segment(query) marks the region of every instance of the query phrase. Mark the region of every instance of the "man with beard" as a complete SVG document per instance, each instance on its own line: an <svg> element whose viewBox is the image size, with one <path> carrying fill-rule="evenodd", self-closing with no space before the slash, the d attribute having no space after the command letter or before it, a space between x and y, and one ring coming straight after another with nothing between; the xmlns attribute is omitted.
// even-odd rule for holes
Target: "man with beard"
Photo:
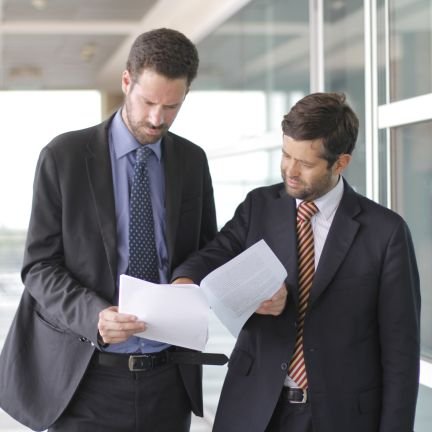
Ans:
<svg viewBox="0 0 432 432"><path fill-rule="evenodd" d="M399 215L355 192L341 175L350 163L358 134L358 119L341 94L317 93L306 96L295 105L282 121L283 139L281 166L283 183L257 189L249 193L234 215L212 242L173 272L178 282L197 283L210 272L263 238L286 268L288 296L284 311L278 316L252 315L241 331L231 356L215 419L214 432L397 432L413 431L418 386L420 301L419 278L411 236L407 225Z"/></svg>
<svg viewBox="0 0 432 432"><path fill-rule="evenodd" d="M190 430L191 411L202 417L201 363L213 360L204 354L198 357L163 343L132 336L145 330L146 324L133 316L119 313L117 309L119 276L123 273L160 283L169 282L172 269L213 238L217 230L212 185L206 155L202 149L189 141L168 131L181 107L197 72L199 59L196 47L182 34L172 29L156 29L140 35L132 45L121 83L125 104L110 118L100 125L59 135L41 151L35 175L33 203L22 272L25 289L0 359L0 406L20 422L35 430L94 432L140 431L183 432ZM147 253L152 264L143 264ZM137 196L132 206L135 184Z"/></svg>

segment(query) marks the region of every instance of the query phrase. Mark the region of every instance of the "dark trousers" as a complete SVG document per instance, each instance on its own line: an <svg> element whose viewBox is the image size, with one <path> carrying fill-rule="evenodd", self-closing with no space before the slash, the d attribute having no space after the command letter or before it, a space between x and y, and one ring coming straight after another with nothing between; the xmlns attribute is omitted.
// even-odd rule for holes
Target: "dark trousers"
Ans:
<svg viewBox="0 0 432 432"><path fill-rule="evenodd" d="M288 402L281 397L279 400L270 422L265 431L266 432L313 432L311 408L309 403L301 404L296 404Z"/></svg>
<svg viewBox="0 0 432 432"><path fill-rule="evenodd" d="M189 432L191 420L191 405L178 369L176 365L163 366L147 372L131 372L126 369L122 369L98 365L92 362L72 401L56 423L50 428L48 432Z"/></svg>

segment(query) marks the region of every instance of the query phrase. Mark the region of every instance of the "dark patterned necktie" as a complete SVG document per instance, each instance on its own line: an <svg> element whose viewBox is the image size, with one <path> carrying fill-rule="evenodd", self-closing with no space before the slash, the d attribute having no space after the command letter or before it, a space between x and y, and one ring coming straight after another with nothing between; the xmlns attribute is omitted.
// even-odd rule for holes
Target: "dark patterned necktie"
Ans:
<svg viewBox="0 0 432 432"><path fill-rule="evenodd" d="M152 151L144 145L137 150L136 155L135 169L130 198L129 251L129 261L128 274L134 277L156 283L159 283L158 262L155 239L153 213L150 192L150 185L147 167L147 161Z"/></svg>
<svg viewBox="0 0 432 432"><path fill-rule="evenodd" d="M314 202L303 201L298 207L297 212L297 229L298 251L299 285L299 314L297 324L297 335L294 353L289 366L288 375L296 382L298 386L304 389L308 387L303 348L303 333L304 321L310 292L315 272L314 245L314 241L311 220L312 216L319 211Z"/></svg>

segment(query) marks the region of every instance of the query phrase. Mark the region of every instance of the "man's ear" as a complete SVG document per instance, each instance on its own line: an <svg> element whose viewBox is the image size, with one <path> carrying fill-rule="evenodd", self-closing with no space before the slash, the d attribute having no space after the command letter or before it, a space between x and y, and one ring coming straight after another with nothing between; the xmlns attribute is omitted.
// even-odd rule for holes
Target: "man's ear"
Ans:
<svg viewBox="0 0 432 432"><path fill-rule="evenodd" d="M124 70L122 74L122 78L121 83L122 90L125 95L127 94L130 87L132 83L132 80L130 74L128 70Z"/></svg>
<svg viewBox="0 0 432 432"><path fill-rule="evenodd" d="M341 174L348 166L351 161L352 157L350 154L341 154L336 161L334 166L335 168L335 173L337 174Z"/></svg>

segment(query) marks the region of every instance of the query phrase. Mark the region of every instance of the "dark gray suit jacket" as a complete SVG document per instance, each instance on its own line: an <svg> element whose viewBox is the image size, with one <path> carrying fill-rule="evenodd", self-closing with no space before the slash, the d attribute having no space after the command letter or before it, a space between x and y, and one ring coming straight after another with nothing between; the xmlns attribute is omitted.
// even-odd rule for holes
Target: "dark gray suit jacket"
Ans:
<svg viewBox="0 0 432 432"><path fill-rule="evenodd" d="M18 421L36 430L46 429L59 417L73 396L85 372L97 344L97 331L98 313L113 303L117 273L116 223L112 174L108 143L108 130L109 120L97 126L60 135L42 150L36 170L32 210L26 245L22 277L26 287L0 357L0 406ZM168 132L162 143L166 182L166 232L170 270L180 264L188 255L204 246L216 234L216 222L212 184L206 157L202 149L180 137ZM195 413L202 416L201 367L181 366L181 373Z"/></svg>
<svg viewBox="0 0 432 432"><path fill-rule="evenodd" d="M304 326L305 359L308 376L314 432L407 432L413 430L419 371L419 318L420 304L419 279L412 242L408 228L399 215L354 192L345 181L344 194L336 213L325 244L314 279ZM296 202L285 193L283 184L253 190L238 208L233 218L205 248L174 271L174 277L189 276L197 283L208 273L261 239L265 240L287 269L288 300L284 312L278 317L253 314L241 331L231 357L215 420L214 432L263 432L272 416L282 388L295 343L298 302L296 227Z"/></svg>

